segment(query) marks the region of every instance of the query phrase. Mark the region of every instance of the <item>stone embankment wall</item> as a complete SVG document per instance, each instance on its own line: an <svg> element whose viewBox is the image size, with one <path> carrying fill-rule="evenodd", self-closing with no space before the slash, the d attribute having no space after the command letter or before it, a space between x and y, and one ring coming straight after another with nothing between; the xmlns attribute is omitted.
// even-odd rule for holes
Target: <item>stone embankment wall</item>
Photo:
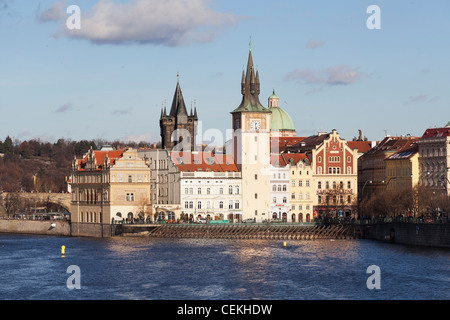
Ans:
<svg viewBox="0 0 450 320"><path fill-rule="evenodd" d="M0 233L30 234L48 235L63 236L70 236L71 232L70 223L67 221L51 221L47 220L43 221L35 220L24 220L4 219L0 219Z"/></svg>
<svg viewBox="0 0 450 320"><path fill-rule="evenodd" d="M397 222L392 222L390 223L383 223L369 224L364 227L364 237L370 239L385 241L402 244L422 246L443 247L450 248L450 223L444 223L440 224L436 223L419 223Z"/></svg>

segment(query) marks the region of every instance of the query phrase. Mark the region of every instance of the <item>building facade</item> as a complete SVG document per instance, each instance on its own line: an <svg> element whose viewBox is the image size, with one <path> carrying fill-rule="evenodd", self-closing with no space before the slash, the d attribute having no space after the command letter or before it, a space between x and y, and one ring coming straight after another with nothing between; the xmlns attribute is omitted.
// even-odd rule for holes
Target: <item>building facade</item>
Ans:
<svg viewBox="0 0 450 320"><path fill-rule="evenodd" d="M150 218L151 211L150 188L150 177L151 171L147 161L139 157L137 151L133 149L114 150L110 149L91 150L80 160L74 160L72 164L71 185L72 192L71 211L71 218L73 233L77 235L98 236L111 236L111 229L107 226L122 221L146 220Z"/></svg>
<svg viewBox="0 0 450 320"><path fill-rule="evenodd" d="M419 148L419 162L420 174L419 181L422 186L434 188L442 191L450 195L450 121L445 128L433 128L427 129L419 140L418 144Z"/></svg>
<svg viewBox="0 0 450 320"><path fill-rule="evenodd" d="M180 174L180 196L181 210L180 217L184 217L185 220L196 221L200 218L204 218L210 220L227 220L231 223L242 221L242 182L241 175L231 156L223 155L219 154L215 155L210 152L201 152L179 153L172 152L172 158Z"/></svg>
<svg viewBox="0 0 450 320"><path fill-rule="evenodd" d="M271 193L270 191L271 205L271 216L267 219L274 220L281 220L285 222L289 221L288 220L289 208L289 167L286 163L282 155L271 155L270 177L271 175L270 183Z"/></svg>

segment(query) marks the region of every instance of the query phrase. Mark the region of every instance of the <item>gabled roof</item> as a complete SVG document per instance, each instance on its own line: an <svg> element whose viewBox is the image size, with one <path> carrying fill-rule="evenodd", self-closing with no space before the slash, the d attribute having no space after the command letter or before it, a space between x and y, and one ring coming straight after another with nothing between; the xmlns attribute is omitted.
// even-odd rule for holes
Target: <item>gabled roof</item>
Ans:
<svg viewBox="0 0 450 320"><path fill-rule="evenodd" d="M406 146L399 151L387 157L385 160L398 160L409 159L418 153L418 146L417 142L413 142L408 146Z"/></svg>
<svg viewBox="0 0 450 320"><path fill-rule="evenodd" d="M114 165L116 160L123 157L123 153L128 149L124 149L120 150L110 150L106 151L94 150L92 151L97 165L97 170L101 170L103 167L106 156L108 156L109 161L110 165ZM85 168L89 158L89 151L83 158L83 159L77 161L78 167L79 167L79 171L83 171Z"/></svg>
<svg viewBox="0 0 450 320"><path fill-rule="evenodd" d="M296 165L299 161L303 161L308 160L309 163L311 163L311 158L310 160L311 154L309 153L282 153L282 155L286 163L289 164Z"/></svg>

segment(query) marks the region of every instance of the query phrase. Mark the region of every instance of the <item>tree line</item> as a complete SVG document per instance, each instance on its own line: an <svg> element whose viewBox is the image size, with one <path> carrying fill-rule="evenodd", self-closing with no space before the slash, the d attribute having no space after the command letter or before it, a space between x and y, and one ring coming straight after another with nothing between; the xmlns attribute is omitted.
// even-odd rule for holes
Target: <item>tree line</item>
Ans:
<svg viewBox="0 0 450 320"><path fill-rule="evenodd" d="M75 158L80 159L91 147L95 150L99 148L103 145L110 145L114 148L130 147L137 148L142 148L149 147L151 144L147 142L125 142L118 140L111 142L101 139L86 140L74 141L70 139L60 139L54 143L46 142L39 139L33 139L25 141L14 140L8 135L4 141L0 141L0 191L17 192L64 192L67 190L66 179L70 174L72 160Z"/></svg>

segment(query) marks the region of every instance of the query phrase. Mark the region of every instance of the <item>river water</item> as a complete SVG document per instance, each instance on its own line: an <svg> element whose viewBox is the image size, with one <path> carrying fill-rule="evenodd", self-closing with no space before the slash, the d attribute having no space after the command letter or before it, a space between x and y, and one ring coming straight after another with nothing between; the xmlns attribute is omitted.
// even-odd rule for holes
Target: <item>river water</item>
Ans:
<svg viewBox="0 0 450 320"><path fill-rule="evenodd" d="M102 239L0 234L0 299L30 299L35 300L62 299L67 300L88 299L129 300L133 299L158 300L249 300L253 299L274 300L337 300L366 300L405 299L450 300L450 251L446 249L422 248L377 242L369 240L344 240L286 241L287 246L283 248L283 241L266 240L190 239L165 239L121 237ZM380 289L368 289L368 278L375 276ZM379 273L368 272L368 267L374 265L379 267ZM68 284L80 284L80 289L69 289ZM65 256L61 257L61 245L65 246ZM75 272L69 266L77 266L79 271Z"/></svg>

